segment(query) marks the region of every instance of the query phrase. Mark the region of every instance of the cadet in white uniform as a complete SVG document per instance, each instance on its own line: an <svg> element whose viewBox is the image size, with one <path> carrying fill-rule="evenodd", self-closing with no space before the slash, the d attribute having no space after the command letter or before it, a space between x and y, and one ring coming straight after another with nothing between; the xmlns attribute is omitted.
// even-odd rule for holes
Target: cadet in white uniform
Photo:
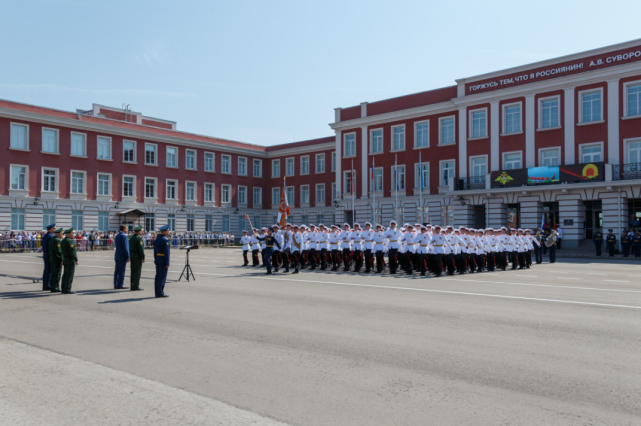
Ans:
<svg viewBox="0 0 641 426"><path fill-rule="evenodd" d="M247 266L249 262L248 259L248 252L250 248L251 239L248 235L248 232L245 230L243 230L243 235L240 239L240 243L242 244L242 247L244 262L243 266Z"/></svg>
<svg viewBox="0 0 641 426"><path fill-rule="evenodd" d="M368 273L372 271L373 265L373 250L375 245L373 239L374 233L371 228L371 223L367 222L365 224L365 230L361 234L363 242L364 255L366 271L364 272Z"/></svg>
<svg viewBox="0 0 641 426"><path fill-rule="evenodd" d="M402 238L403 234L396 228L397 224L395 221L390 221L390 229L385 232L384 235L389 241L389 250L388 255L390 271L390 274L396 274L397 269L398 265L397 253L400 247L400 239Z"/></svg>

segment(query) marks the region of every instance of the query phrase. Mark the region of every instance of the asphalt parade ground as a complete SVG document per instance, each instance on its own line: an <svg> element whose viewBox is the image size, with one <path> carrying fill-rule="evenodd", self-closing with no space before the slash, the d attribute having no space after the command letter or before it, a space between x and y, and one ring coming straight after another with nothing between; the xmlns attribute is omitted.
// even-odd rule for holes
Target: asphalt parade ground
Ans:
<svg viewBox="0 0 641 426"><path fill-rule="evenodd" d="M429 278L341 272L302 271L297 275L278 273L265 277L263 269L243 267L240 249L205 249L191 252L190 261L197 280L176 282L183 268L184 251L173 251L165 299L153 298L153 263L143 265L142 293L113 289L113 252L80 252L71 296L40 291L42 285L19 277L41 275L42 261L36 254L4 254L0 256L0 425L334 425L641 425L641 265L636 262L561 258L554 264L533 265L531 269Z"/></svg>

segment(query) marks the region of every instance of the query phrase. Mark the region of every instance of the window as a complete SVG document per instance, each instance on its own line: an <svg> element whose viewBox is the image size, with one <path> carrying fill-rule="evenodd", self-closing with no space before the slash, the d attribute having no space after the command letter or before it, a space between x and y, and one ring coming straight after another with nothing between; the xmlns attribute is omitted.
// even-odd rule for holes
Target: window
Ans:
<svg viewBox="0 0 641 426"><path fill-rule="evenodd" d="M145 230L148 231L153 231L156 229L155 222L155 213L146 213L145 218Z"/></svg>
<svg viewBox="0 0 641 426"><path fill-rule="evenodd" d="M308 225L309 223L309 216L307 215L302 215L301 218L301 224ZM319 224L324 222L324 216L319 214L318 216L317 214L317 221Z"/></svg>
<svg viewBox="0 0 641 426"><path fill-rule="evenodd" d="M145 144L145 164L150 165L156 165L157 157L156 153L157 149L157 146L153 144Z"/></svg>
<svg viewBox="0 0 641 426"><path fill-rule="evenodd" d="M405 125L397 126L392 127L392 151L405 150Z"/></svg>
<svg viewBox="0 0 641 426"><path fill-rule="evenodd" d="M521 132L521 104L516 104L512 105L505 105L503 109L504 116L503 119L504 126L503 133L508 134Z"/></svg>
<svg viewBox="0 0 641 426"><path fill-rule="evenodd" d="M186 223L186 231L189 232L194 232L195 230L195 219L193 214L187 214Z"/></svg>
<svg viewBox="0 0 641 426"><path fill-rule="evenodd" d="M439 120L440 123L439 128L439 144L443 145L444 144L451 144L455 143L455 130L454 125L455 121L454 117L446 117Z"/></svg>
<svg viewBox="0 0 641 426"><path fill-rule="evenodd" d="M205 153L204 156L204 167L206 172L214 172L214 165L215 157L214 153Z"/></svg>
<svg viewBox="0 0 641 426"><path fill-rule="evenodd" d="M373 179L374 188L375 192L382 192L383 190L383 168L375 168L374 171L374 181Z"/></svg>
<svg viewBox="0 0 641 426"><path fill-rule="evenodd" d="M186 182L186 190L185 195L186 201L196 201L196 186L195 182Z"/></svg>
<svg viewBox="0 0 641 426"><path fill-rule="evenodd" d="M185 168L191 170L196 170L196 151L194 150L186 150L185 153L185 159L186 163L185 164Z"/></svg>
<svg viewBox="0 0 641 426"><path fill-rule="evenodd" d="M487 173L487 157L472 157L470 160L470 169L473 177L484 177Z"/></svg>
<svg viewBox="0 0 641 426"><path fill-rule="evenodd" d="M315 172L318 173L324 173L325 171L325 154L316 154L316 161Z"/></svg>
<svg viewBox="0 0 641 426"><path fill-rule="evenodd" d="M53 129L49 129L43 128L42 133L42 152L51 153L58 153L58 131Z"/></svg>
<svg viewBox="0 0 641 426"><path fill-rule="evenodd" d="M247 203L247 187L245 186L239 186L238 189L238 204L246 205Z"/></svg>
<svg viewBox="0 0 641 426"><path fill-rule="evenodd" d="M281 196L280 193L280 188L272 188L272 205L279 205Z"/></svg>
<svg viewBox="0 0 641 426"><path fill-rule="evenodd" d="M123 161L125 162L129 162L133 163L136 161L135 158L135 142L131 141L124 141L123 144Z"/></svg>
<svg viewBox="0 0 641 426"><path fill-rule="evenodd" d="M294 176L295 171L294 158L287 158L286 161L286 167L285 176Z"/></svg>
<svg viewBox="0 0 641 426"><path fill-rule="evenodd" d="M419 169L419 164L415 164L415 174L414 172L415 180L414 187L417 189L429 189L429 163L421 163ZM420 181L422 176L422 182Z"/></svg>
<svg viewBox="0 0 641 426"><path fill-rule="evenodd" d="M602 93L601 90L597 90L580 94L581 120L582 123L586 123L598 121L602 121L602 116L601 112L602 104L601 97Z"/></svg>
<svg viewBox="0 0 641 426"><path fill-rule="evenodd" d="M295 203L295 190L293 186L286 188L286 192L287 204L291 204L293 206Z"/></svg>
<svg viewBox="0 0 641 426"><path fill-rule="evenodd" d="M43 169L42 192L57 192L57 170L53 169Z"/></svg>
<svg viewBox="0 0 641 426"><path fill-rule="evenodd" d="M10 147L17 149L28 149L28 126L19 124L11 124L11 138Z"/></svg>
<svg viewBox="0 0 641 426"><path fill-rule="evenodd" d="M374 210L374 214L373 223L375 227L375 224L380 224L383 222L382 217L382 209L378 208Z"/></svg>
<svg viewBox="0 0 641 426"><path fill-rule="evenodd" d="M482 138L487 137L487 111L484 109L482 110L473 111L470 113L471 117L471 133L470 138Z"/></svg>
<svg viewBox="0 0 641 426"><path fill-rule="evenodd" d="M26 184L27 180L26 176L27 174L27 166L11 166L11 190L26 190L27 188Z"/></svg>
<svg viewBox="0 0 641 426"><path fill-rule="evenodd" d="M175 214L168 214L167 221L169 226L169 230L173 232L177 231L176 230L176 219Z"/></svg>
<svg viewBox="0 0 641 426"><path fill-rule="evenodd" d="M626 116L636 116L641 115L641 84L631 84L626 86L626 91L627 109Z"/></svg>
<svg viewBox="0 0 641 426"><path fill-rule="evenodd" d="M449 183L455 176L454 172L455 162L452 160L448 161L444 161L440 162L440 169L441 167L440 175L441 179L440 186L444 187L449 185Z"/></svg>
<svg viewBox="0 0 641 426"><path fill-rule="evenodd" d="M238 157L238 175L245 176L247 175L247 158L243 157Z"/></svg>
<svg viewBox="0 0 641 426"><path fill-rule="evenodd" d="M211 215L206 215L205 218L205 232L211 233L212 231L213 233L213 216Z"/></svg>
<svg viewBox="0 0 641 426"><path fill-rule="evenodd" d="M554 148L552 149L548 149L540 150L540 160L541 166L558 166L560 163L560 148Z"/></svg>
<svg viewBox="0 0 641 426"><path fill-rule="evenodd" d="M336 153L337 152L333 151L331 157L331 171L334 172L336 171Z"/></svg>
<svg viewBox="0 0 641 426"><path fill-rule="evenodd" d="M315 194L316 202L317 206L319 204L325 205L325 184L316 184L316 189Z"/></svg>
<svg viewBox="0 0 641 426"><path fill-rule="evenodd" d="M540 102L540 128L542 129L555 128L560 126L559 105L559 98L555 97L557 98L543 99Z"/></svg>
<svg viewBox="0 0 641 426"><path fill-rule="evenodd" d="M522 155L519 151L518 153L503 153L503 160L504 170L514 170L522 168Z"/></svg>
<svg viewBox="0 0 641 426"><path fill-rule="evenodd" d="M109 212L105 211L99 211L98 214L98 230L101 231L109 231Z"/></svg>
<svg viewBox="0 0 641 426"><path fill-rule="evenodd" d="M78 133L71 133L71 155L75 156L86 157L86 135Z"/></svg>
<svg viewBox="0 0 641 426"><path fill-rule="evenodd" d="M83 230L84 226L83 221L84 223L83 211L81 210L72 210L71 219L71 225L74 230L78 231Z"/></svg>
<svg viewBox="0 0 641 426"><path fill-rule="evenodd" d="M641 141L629 141L627 149L628 153L628 157L627 159L628 163L638 165L641 161ZM634 170L638 170L638 167L635 167Z"/></svg>
<svg viewBox="0 0 641 426"><path fill-rule="evenodd" d="M230 230L229 216L227 215L223 215L222 218L222 231L225 232L229 232Z"/></svg>
<svg viewBox="0 0 641 426"><path fill-rule="evenodd" d="M602 146L601 144L592 144L590 145L586 145L580 146L580 150L581 154L580 153L581 162L584 163L600 162L603 161L603 157Z"/></svg>
<svg viewBox="0 0 641 426"><path fill-rule="evenodd" d="M135 193L135 178L130 176L125 176L123 179L123 197L134 197Z"/></svg>
<svg viewBox="0 0 641 426"><path fill-rule="evenodd" d="M344 157L348 157L355 156L356 154L356 137L355 133L349 133L344 136L344 151L343 155Z"/></svg>
<svg viewBox="0 0 641 426"><path fill-rule="evenodd" d="M176 200L177 198L177 181L173 180L167 180L166 183L166 199L171 200Z"/></svg>
<svg viewBox="0 0 641 426"><path fill-rule="evenodd" d="M156 179L152 178L146 178L145 181L145 198L156 198Z"/></svg>
<svg viewBox="0 0 641 426"><path fill-rule="evenodd" d="M221 203L231 203L231 185L222 185L221 188Z"/></svg>
<svg viewBox="0 0 641 426"><path fill-rule="evenodd" d="M204 192L205 202L214 202L214 184L208 183L206 183L204 188L205 188Z"/></svg>
<svg viewBox="0 0 641 426"><path fill-rule="evenodd" d="M396 177L395 175L394 166L392 166L392 191L396 190L400 191L404 191L406 189L405 182L405 165L397 165L396 168Z"/></svg>
<svg viewBox="0 0 641 426"><path fill-rule="evenodd" d="M309 204L309 185L302 185L301 188L301 203L308 204Z"/></svg>
<svg viewBox="0 0 641 426"><path fill-rule="evenodd" d="M308 174L310 173L309 166L309 156L302 156L301 159L301 174Z"/></svg>
<svg viewBox="0 0 641 426"><path fill-rule="evenodd" d="M280 160L272 160L272 177L279 177L280 175Z"/></svg>
<svg viewBox="0 0 641 426"><path fill-rule="evenodd" d="M168 167L172 167L177 168L178 160L178 149L174 147L167 147L167 162L166 166Z"/></svg>
<svg viewBox="0 0 641 426"><path fill-rule="evenodd" d="M253 205L256 206L261 206L262 204L262 188L255 187L254 189L253 187Z"/></svg>
<svg viewBox="0 0 641 426"><path fill-rule="evenodd" d="M221 158L221 172L227 174L231 174L231 156L229 155L222 155Z"/></svg>
<svg viewBox="0 0 641 426"><path fill-rule="evenodd" d="M97 136L97 159L110 160L111 158L111 138L101 136Z"/></svg>
<svg viewBox="0 0 641 426"><path fill-rule="evenodd" d="M343 174L344 194L350 194L351 196L352 190L352 177L354 178L354 187L353 189L356 190L356 184L355 180L356 176L354 171L354 176L352 176L352 172L353 171L344 171Z"/></svg>
<svg viewBox="0 0 641 426"><path fill-rule="evenodd" d="M415 123L415 147L429 147L429 121Z"/></svg>
<svg viewBox="0 0 641 426"><path fill-rule="evenodd" d="M262 177L262 160L254 159L253 162L253 176L256 177Z"/></svg>
<svg viewBox="0 0 641 426"><path fill-rule="evenodd" d="M85 175L83 172L71 172L71 194L83 194L85 193L84 189L84 185Z"/></svg>
<svg viewBox="0 0 641 426"><path fill-rule="evenodd" d="M48 225L56 222L55 213L55 209L43 209L43 229L46 229L47 224Z"/></svg>
<svg viewBox="0 0 641 426"><path fill-rule="evenodd" d="M25 208L11 208L11 230L20 231L25 230Z"/></svg>
<svg viewBox="0 0 641 426"><path fill-rule="evenodd" d="M246 220L244 216L244 215L238 217L238 231L241 236L243 232L245 230Z"/></svg>
<svg viewBox="0 0 641 426"><path fill-rule="evenodd" d="M254 218L253 223L255 227L255 228L260 229L261 227L261 216L257 215L255 215Z"/></svg>
<svg viewBox="0 0 641 426"><path fill-rule="evenodd" d="M111 195L111 176L107 174L98 174L98 195L108 196Z"/></svg>
<svg viewBox="0 0 641 426"><path fill-rule="evenodd" d="M370 143L370 153L383 153L383 129L377 129L375 130L371 130L370 135L371 142Z"/></svg>

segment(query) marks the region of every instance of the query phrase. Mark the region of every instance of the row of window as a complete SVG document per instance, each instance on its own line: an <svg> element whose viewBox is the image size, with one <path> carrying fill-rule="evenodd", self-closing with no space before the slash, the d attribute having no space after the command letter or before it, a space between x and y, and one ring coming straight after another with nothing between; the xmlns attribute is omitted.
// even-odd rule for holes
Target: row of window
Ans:
<svg viewBox="0 0 641 426"><path fill-rule="evenodd" d="M320 204L325 205L325 184L315 184L315 198L316 206ZM300 204L310 204L310 185L300 185ZM285 193L288 205L294 205L295 201L295 186L288 186ZM281 187L274 187L272 190L272 205L279 205L281 197ZM336 196L336 184L332 182L332 190Z"/></svg>
<svg viewBox="0 0 641 426"><path fill-rule="evenodd" d="M315 154L315 168L314 173L325 173L326 169L325 153ZM300 156L300 175L305 175L310 174L310 155ZM295 157L285 158L285 177L295 176ZM276 159L272 161L272 177L281 177L281 159ZM333 173L336 169L336 153L332 151L331 160L331 170Z"/></svg>

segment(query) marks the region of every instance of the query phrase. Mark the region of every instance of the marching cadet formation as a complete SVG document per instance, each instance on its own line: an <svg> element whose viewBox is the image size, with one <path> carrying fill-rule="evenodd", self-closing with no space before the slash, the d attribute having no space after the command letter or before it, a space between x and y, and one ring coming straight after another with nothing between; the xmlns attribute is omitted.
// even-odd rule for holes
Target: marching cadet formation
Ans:
<svg viewBox="0 0 641 426"><path fill-rule="evenodd" d="M269 275L283 267L283 272L299 273L301 269L338 270L359 272L364 268L365 273L382 273L387 267L390 274L404 273L410 275L416 272L425 277L428 272L437 276L479 272L512 269L528 269L532 264L532 252L537 252L535 257L536 263L543 263L539 252L542 244L539 234L533 235L529 229L473 229L462 227L456 230L451 226L446 227L416 224L406 224L400 230L395 221L391 221L388 230L378 223L374 228L368 221L363 228L356 222L352 228L346 223L341 231L337 225L300 226L288 224L282 230L276 224L270 228L254 229L251 238L245 230L241 239L243 246L244 267L249 265L248 253L251 249L252 267L265 266ZM556 231L552 231L546 246L550 252L550 262L555 262ZM261 255L262 265L258 262Z"/></svg>

